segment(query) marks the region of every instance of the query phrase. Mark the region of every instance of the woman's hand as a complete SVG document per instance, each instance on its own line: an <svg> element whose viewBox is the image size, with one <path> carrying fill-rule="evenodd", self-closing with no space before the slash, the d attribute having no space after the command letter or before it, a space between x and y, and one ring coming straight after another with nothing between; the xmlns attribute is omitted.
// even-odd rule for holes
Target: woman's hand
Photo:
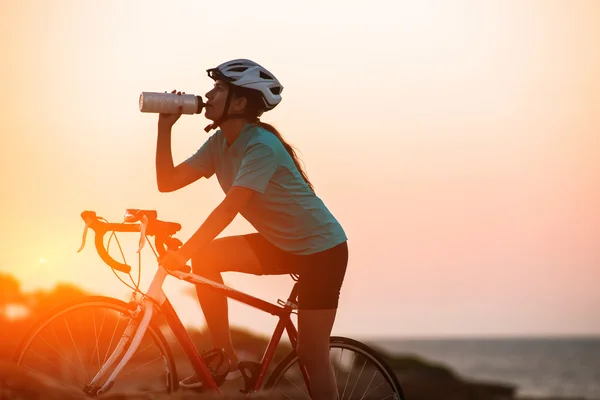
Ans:
<svg viewBox="0 0 600 400"><path fill-rule="evenodd" d="M181 116L182 115L181 111L183 106L179 106L180 113L171 114L159 113L158 123L160 127L170 128L174 125ZM178 92L174 90L170 93L180 95L185 94L185 92Z"/></svg>
<svg viewBox="0 0 600 400"><path fill-rule="evenodd" d="M159 258L159 265L168 270L187 270L186 265L187 259L182 255L178 251L168 250L163 256Z"/></svg>

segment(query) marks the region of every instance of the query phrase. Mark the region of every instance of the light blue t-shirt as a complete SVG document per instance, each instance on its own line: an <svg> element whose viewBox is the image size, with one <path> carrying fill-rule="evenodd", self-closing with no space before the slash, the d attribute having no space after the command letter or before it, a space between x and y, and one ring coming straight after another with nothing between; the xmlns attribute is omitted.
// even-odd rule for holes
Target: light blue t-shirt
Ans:
<svg viewBox="0 0 600 400"><path fill-rule="evenodd" d="M280 141L274 134L254 124L246 124L238 138L228 147L225 137L220 130L213 134L209 138L196 153L185 161L208 178L215 174L223 191L227 193L232 186L241 186L256 190L255 194L241 214L251 225L271 243L285 251L301 255L311 254L329 249L347 240L344 230L322 201L309 187L296 167L293 160Z"/></svg>

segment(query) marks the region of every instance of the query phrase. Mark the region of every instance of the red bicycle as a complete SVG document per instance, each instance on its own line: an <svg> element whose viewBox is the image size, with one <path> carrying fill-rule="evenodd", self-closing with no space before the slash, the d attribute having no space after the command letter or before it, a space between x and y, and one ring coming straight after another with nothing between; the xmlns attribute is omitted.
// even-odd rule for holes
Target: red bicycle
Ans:
<svg viewBox="0 0 600 400"><path fill-rule="evenodd" d="M92 296L56 307L32 329L22 342L14 359L19 366L46 374L67 385L74 386L90 396L96 396L110 391L129 392L172 392L178 388L176 365L172 350L160 329L168 326L181 347L191 366L203 383L203 390L221 393L220 383L214 380L211 373L213 354L209 357L199 352L162 289L163 282L169 276L219 292L229 297L273 315L279 319L277 325L260 361L245 361L239 364L245 381L241 392L249 394L264 390L270 390L289 398L310 398L310 383L305 369L299 364L296 352L297 330L291 318L297 309L297 281L286 301L279 300L276 305L192 273L188 265L182 270L167 270L159 266L147 291L141 291L138 284L133 287L132 300L128 303L111 297ZM336 376L340 399L404 399L403 392L394 372L377 351L358 341L342 337L330 337L331 360ZM84 246L88 227L95 231L95 246L101 259L112 268L130 275L131 267L112 258L103 244L106 232L116 232L140 232L140 251L149 236L153 236L158 257L170 249L178 249L183 243L172 236L181 229L181 224L157 220L157 211L143 210L127 210L123 223L109 223L92 211L84 211L81 215L86 224L80 251ZM288 334L292 351L271 370L271 363L284 331ZM291 275L296 282L297 276Z"/></svg>

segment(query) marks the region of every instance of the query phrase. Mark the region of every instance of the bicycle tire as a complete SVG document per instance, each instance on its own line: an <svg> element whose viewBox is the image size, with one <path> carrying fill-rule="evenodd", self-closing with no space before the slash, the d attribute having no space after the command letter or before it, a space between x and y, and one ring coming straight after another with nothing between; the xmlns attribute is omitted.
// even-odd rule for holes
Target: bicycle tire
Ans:
<svg viewBox="0 0 600 400"><path fill-rule="evenodd" d="M22 340L17 349L13 357L13 361L20 367L32 344L39 335L42 340L46 340L40 334L55 321L62 316L66 323L65 315L72 311L76 311L88 307L110 309L122 314L130 314L133 310L132 303L127 303L117 299L103 296L88 296L84 298L68 302L55 306L42 317L38 321ZM173 393L177 388L177 379L176 364L171 350L164 336L157 325L151 321L145 334L144 341L149 334L159 350L164 364L166 380L166 386L165 393ZM108 354L110 343L106 350ZM99 347L97 356L100 356ZM138 349L138 352L145 351Z"/></svg>
<svg viewBox="0 0 600 400"><path fill-rule="evenodd" d="M356 340L344 337L335 336L330 338L330 349L334 348L341 349L348 349L365 358L372 362L392 389L396 400L405 400L404 394L401 386L395 373L379 353L365 344ZM285 374L298 360L298 355L294 349L282 360L277 364L265 385L266 390L274 390Z"/></svg>

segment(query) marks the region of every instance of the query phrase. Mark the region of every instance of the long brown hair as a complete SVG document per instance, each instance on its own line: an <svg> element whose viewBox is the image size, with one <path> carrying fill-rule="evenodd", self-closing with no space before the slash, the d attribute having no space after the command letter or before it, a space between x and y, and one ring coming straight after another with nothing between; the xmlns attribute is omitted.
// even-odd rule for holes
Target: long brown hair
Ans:
<svg viewBox="0 0 600 400"><path fill-rule="evenodd" d="M240 87L232 86L235 97L245 97L247 100L246 110L244 114L244 117L248 118L251 122L264 129L270 132L278 138L294 162L295 165L304 180L314 193L314 188L303 168L300 164L300 160L296 152L296 149L285 140L277 129L270 124L260 121L258 117L264 109L264 102L262 98L262 94L258 91Z"/></svg>
<svg viewBox="0 0 600 400"><path fill-rule="evenodd" d="M280 141L293 160L296 167L305 181L314 193L314 188L312 184L309 180L305 172L301 166L299 158L296 153L295 148L285 141L280 132L273 126L267 123L261 121L257 121L256 125L270 132L276 136Z"/></svg>

